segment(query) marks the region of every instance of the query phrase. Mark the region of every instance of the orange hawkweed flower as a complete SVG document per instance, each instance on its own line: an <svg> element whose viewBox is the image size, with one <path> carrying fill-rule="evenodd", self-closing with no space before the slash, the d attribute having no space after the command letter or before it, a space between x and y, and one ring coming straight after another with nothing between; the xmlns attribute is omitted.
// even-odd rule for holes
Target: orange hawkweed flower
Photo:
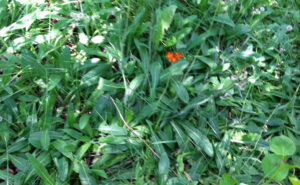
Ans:
<svg viewBox="0 0 300 185"><path fill-rule="evenodd" d="M166 53L166 57L170 62L174 62L173 63L177 61L176 57L175 56L172 52L168 52Z"/></svg>
<svg viewBox="0 0 300 185"><path fill-rule="evenodd" d="M168 60L172 62L174 63L177 62L176 56L175 58L174 56Z"/></svg>
<svg viewBox="0 0 300 185"><path fill-rule="evenodd" d="M174 54L170 52L167 52L166 55L166 59L167 57L170 61L170 58L173 58L174 56Z"/></svg>
<svg viewBox="0 0 300 185"><path fill-rule="evenodd" d="M176 59L181 59L183 56L178 52L177 51L175 55Z"/></svg>
<svg viewBox="0 0 300 185"><path fill-rule="evenodd" d="M175 55L171 52L167 52L166 55L166 57L169 61L174 63L178 61L177 60L182 58L183 56L178 52L177 51Z"/></svg>

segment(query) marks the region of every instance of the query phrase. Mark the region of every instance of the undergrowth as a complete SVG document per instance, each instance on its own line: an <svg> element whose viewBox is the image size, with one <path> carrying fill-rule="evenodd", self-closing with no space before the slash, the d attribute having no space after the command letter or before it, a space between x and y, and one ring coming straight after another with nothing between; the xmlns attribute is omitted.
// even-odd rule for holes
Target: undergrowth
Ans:
<svg viewBox="0 0 300 185"><path fill-rule="evenodd" d="M246 184L299 184L300 166L299 146L300 134L300 23L299 0L228 0L224 1L194 0L94 0L63 1L57 0L0 0L0 184L138 184L218 184L223 185Z"/></svg>

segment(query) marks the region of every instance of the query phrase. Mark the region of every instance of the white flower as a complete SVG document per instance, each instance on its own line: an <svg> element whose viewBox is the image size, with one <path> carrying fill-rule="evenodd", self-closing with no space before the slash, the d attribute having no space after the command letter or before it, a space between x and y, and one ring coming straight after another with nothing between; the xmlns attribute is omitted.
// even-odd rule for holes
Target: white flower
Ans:
<svg viewBox="0 0 300 185"><path fill-rule="evenodd" d="M286 27L287 31L292 31L293 29L294 28L290 25L289 25Z"/></svg>
<svg viewBox="0 0 300 185"><path fill-rule="evenodd" d="M94 37L91 39L91 41L92 43L97 44L102 43L104 39L104 37L99 35Z"/></svg>
<svg viewBox="0 0 300 185"><path fill-rule="evenodd" d="M89 40L87 35L86 35L82 32L80 33L79 34L79 42L85 45L88 45L88 40Z"/></svg>
<svg viewBox="0 0 300 185"><path fill-rule="evenodd" d="M100 59L98 58L92 58L91 61L91 63L96 63L100 61Z"/></svg>
<svg viewBox="0 0 300 185"><path fill-rule="evenodd" d="M0 115L0 121L1 123L3 119Z"/></svg>
<svg viewBox="0 0 300 185"><path fill-rule="evenodd" d="M260 7L260 11L263 12L265 11L265 8L264 7Z"/></svg>
<svg viewBox="0 0 300 185"><path fill-rule="evenodd" d="M258 9L256 9L256 13L259 14L261 14L261 11Z"/></svg>
<svg viewBox="0 0 300 185"><path fill-rule="evenodd" d="M82 13L77 13L71 12L70 16L76 21L79 21L84 18L84 14Z"/></svg>
<svg viewBox="0 0 300 185"><path fill-rule="evenodd" d="M281 48L280 47L280 52L285 52L286 50L287 49Z"/></svg>

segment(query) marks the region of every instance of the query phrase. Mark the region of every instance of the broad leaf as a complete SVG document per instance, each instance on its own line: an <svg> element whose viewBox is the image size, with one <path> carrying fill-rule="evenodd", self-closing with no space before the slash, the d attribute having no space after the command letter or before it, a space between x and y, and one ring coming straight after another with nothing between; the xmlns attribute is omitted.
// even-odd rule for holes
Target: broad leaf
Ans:
<svg viewBox="0 0 300 185"><path fill-rule="evenodd" d="M55 182L53 178L51 177L43 164L32 155L30 154L26 154L26 155L36 172L41 178L42 179L47 183L51 185L55 185Z"/></svg>
<svg viewBox="0 0 300 185"><path fill-rule="evenodd" d="M288 174L289 168L285 161L279 156L274 154L267 154L262 161L262 167L266 177L267 177L270 179L278 181L281 181L286 178Z"/></svg>
<svg viewBox="0 0 300 185"><path fill-rule="evenodd" d="M159 43L163 38L166 29L167 30L169 28L171 23L173 19L173 17L177 8L175 5L172 5L168 7L163 9L164 10L159 11L157 15L157 22L155 26L154 27L154 44L155 48L157 48Z"/></svg>
<svg viewBox="0 0 300 185"><path fill-rule="evenodd" d="M43 131L42 130L41 139L41 144L43 149L47 151L50 145L50 138L48 129L47 129Z"/></svg>
<svg viewBox="0 0 300 185"><path fill-rule="evenodd" d="M185 124L181 124L184 128L186 132L194 141L196 145L196 146L205 151L205 152L208 156L212 157L214 154L213 148L211 143L205 135L201 133L201 131L197 129L192 126Z"/></svg>
<svg viewBox="0 0 300 185"><path fill-rule="evenodd" d="M289 138L283 135L282 136L278 136L271 139L270 146L271 151L278 155L287 156L293 155L296 151L296 147L294 141Z"/></svg>
<svg viewBox="0 0 300 185"><path fill-rule="evenodd" d="M173 84L172 82L172 87L174 88L176 93L180 100L181 99L183 102L188 103L189 101L189 95L187 91L183 85L181 85L183 84L177 81L176 80Z"/></svg>
<svg viewBox="0 0 300 185"><path fill-rule="evenodd" d="M82 185L97 185L96 181L94 177L90 175L90 171L84 161L81 161L79 164L79 177Z"/></svg>

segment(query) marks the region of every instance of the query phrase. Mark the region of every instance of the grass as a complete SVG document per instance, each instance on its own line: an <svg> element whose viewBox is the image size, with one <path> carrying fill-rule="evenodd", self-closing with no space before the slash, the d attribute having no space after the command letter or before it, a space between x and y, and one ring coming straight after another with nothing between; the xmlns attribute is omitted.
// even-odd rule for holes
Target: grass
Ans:
<svg viewBox="0 0 300 185"><path fill-rule="evenodd" d="M84 0L72 1L0 0L0 184L165 184L218 184L222 185L247 184L299 184L300 170L299 140L300 136L300 29L300 2L295 0L245 0L233 1L183 0ZM184 57L173 64L165 56L167 52L180 52Z"/></svg>

